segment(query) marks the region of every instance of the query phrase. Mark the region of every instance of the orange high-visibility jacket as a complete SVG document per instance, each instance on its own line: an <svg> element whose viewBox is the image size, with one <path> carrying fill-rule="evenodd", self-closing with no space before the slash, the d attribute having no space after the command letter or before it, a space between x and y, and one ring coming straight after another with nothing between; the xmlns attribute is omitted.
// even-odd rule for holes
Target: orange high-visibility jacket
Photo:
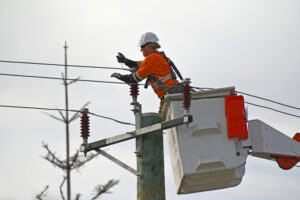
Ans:
<svg viewBox="0 0 300 200"><path fill-rule="evenodd" d="M152 75L159 79L161 82L169 88L172 88L175 84L180 82L173 79L171 73L171 68L168 62L167 61L161 54L157 53L152 53L145 58L145 60L140 63L140 66L138 70L133 75L133 77L139 81L140 81ZM150 81L151 85L154 91L160 99L165 96L166 92L162 87L159 86L162 85L153 79L151 80Z"/></svg>

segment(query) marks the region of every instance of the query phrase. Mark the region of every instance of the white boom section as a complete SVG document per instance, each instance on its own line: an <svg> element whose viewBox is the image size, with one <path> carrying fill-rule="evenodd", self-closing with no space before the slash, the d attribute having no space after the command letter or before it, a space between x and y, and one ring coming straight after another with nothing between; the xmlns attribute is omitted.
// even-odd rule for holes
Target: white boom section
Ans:
<svg viewBox="0 0 300 200"><path fill-rule="evenodd" d="M248 127L249 137L243 144L244 147L252 147L252 156L258 157L266 159L274 159L274 157L281 156L295 157L300 158L300 142L298 142L289 137L277 130L263 122L259 120L252 120L248 122Z"/></svg>

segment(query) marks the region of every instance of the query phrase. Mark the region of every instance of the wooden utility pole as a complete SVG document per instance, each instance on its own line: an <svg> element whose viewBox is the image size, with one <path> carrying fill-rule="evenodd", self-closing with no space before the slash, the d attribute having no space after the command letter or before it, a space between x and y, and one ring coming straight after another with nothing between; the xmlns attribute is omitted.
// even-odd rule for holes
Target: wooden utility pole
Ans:
<svg viewBox="0 0 300 200"><path fill-rule="evenodd" d="M165 187L164 164L163 137L162 130L158 130L149 134L142 136L140 141L142 142L141 147L141 155L137 157L137 171L141 173L141 177L138 177L137 184L137 200L165 200ZM146 127L161 122L159 115L156 113L146 113L142 115L142 127Z"/></svg>
<svg viewBox="0 0 300 200"><path fill-rule="evenodd" d="M137 172L141 175L137 177L137 200L165 200L165 187L164 164L163 139L162 128L147 135L140 136L136 138L136 145L137 167ZM131 93L133 102L131 103L134 107L133 111L135 116L136 130L156 124L161 122L159 115L156 113L148 113L142 114L142 106L138 103L137 99L138 93L138 84L131 84Z"/></svg>

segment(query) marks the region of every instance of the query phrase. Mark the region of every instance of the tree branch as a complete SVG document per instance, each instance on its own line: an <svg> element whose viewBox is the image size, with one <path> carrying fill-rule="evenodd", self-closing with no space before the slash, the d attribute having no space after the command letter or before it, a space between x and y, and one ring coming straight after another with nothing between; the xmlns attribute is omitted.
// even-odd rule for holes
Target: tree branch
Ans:
<svg viewBox="0 0 300 200"><path fill-rule="evenodd" d="M72 85L71 84L76 82L81 79L79 78L81 77L77 77L77 78L69 82L68 85Z"/></svg>
<svg viewBox="0 0 300 200"><path fill-rule="evenodd" d="M63 119L65 118L61 119L53 115L43 112L43 114L47 115L52 118L62 122L65 123L65 119Z"/></svg>
<svg viewBox="0 0 300 200"><path fill-rule="evenodd" d="M36 195L36 198L39 200L43 200L43 197L47 195L45 194L49 187L48 185L46 186L45 186L44 190L39 194Z"/></svg>
<svg viewBox="0 0 300 200"><path fill-rule="evenodd" d="M81 112L77 112L71 117L70 122L71 122L75 120L80 117ZM83 105L80 109L80 111L81 111L91 103L89 102L87 102L87 103Z"/></svg>
<svg viewBox="0 0 300 200"><path fill-rule="evenodd" d="M56 157L55 153L54 153L49 149L47 144L43 143L43 147L47 150L47 155L44 157L43 158L53 164L53 165L58 167L64 170L66 169L66 167L65 163Z"/></svg>
<svg viewBox="0 0 300 200"><path fill-rule="evenodd" d="M80 200L80 198L81 194L77 194L75 198L75 200Z"/></svg>
<svg viewBox="0 0 300 200"><path fill-rule="evenodd" d="M66 119L61 110L58 110L58 111L61 116L63 120L63 122L66 122Z"/></svg>
<svg viewBox="0 0 300 200"><path fill-rule="evenodd" d="M60 193L63 200L65 200L65 199L62 188L66 180L66 178L64 175L63 180L60 186Z"/></svg>
<svg viewBox="0 0 300 200"><path fill-rule="evenodd" d="M71 169L78 169L88 162L95 158L99 155L99 153L95 154L91 154L86 157L81 156L79 157L78 155L79 151L76 152L78 153L74 155L71 160ZM83 158L86 159L82 161L78 158ZM77 154L77 158L76 156ZM77 159L74 159L75 158Z"/></svg>
<svg viewBox="0 0 300 200"><path fill-rule="evenodd" d="M119 183L119 180L112 180L108 181L104 186L102 185L100 185L96 186L95 191L96 189L96 195L90 200L95 200L101 195L105 193L109 193L109 189L110 189L114 186Z"/></svg>

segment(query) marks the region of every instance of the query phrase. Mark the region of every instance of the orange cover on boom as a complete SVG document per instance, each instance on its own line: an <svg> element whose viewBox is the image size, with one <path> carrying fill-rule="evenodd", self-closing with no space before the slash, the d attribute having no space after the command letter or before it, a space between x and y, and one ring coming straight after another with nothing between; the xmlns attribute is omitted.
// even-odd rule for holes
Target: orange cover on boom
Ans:
<svg viewBox="0 0 300 200"><path fill-rule="evenodd" d="M244 140L248 138L247 121L246 116L246 112L244 106L244 100L243 96L226 96L225 99L225 114L227 118L227 130L228 138L234 138L236 137L240 139L240 140Z"/></svg>

